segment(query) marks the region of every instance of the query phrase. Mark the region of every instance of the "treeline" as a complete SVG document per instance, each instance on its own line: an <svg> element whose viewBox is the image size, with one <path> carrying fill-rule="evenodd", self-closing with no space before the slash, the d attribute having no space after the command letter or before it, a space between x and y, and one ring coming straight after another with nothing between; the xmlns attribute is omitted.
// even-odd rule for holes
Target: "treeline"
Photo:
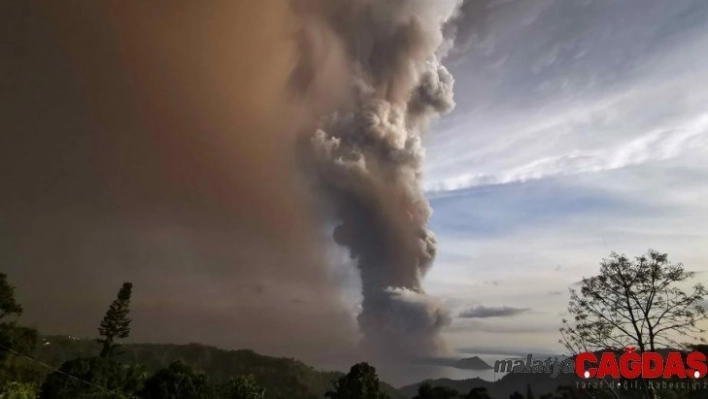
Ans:
<svg viewBox="0 0 708 399"><path fill-rule="evenodd" d="M203 346L137 345L121 346L120 342L130 336L131 327L130 310L132 283L124 283L98 327L98 339L69 356L51 352L62 343L59 339L42 340L37 331L16 322L23 311L5 274L0 273L0 399L121 399L322 399L398 399L402 394L378 380L375 368L365 363L355 364L347 374L319 372L295 360L267 358L250 351L221 351ZM708 292L702 284L687 285L696 273L685 270L682 264L669 262L666 254L650 251L633 259L614 253L600 263L600 274L579 281L579 289L570 289L569 320L563 320L560 342L572 353L613 351L620 354L626 347L635 348L641 353L674 350L708 352L705 342L706 311L702 305ZM552 390L545 384L536 384L534 388L543 388L536 397L531 385L538 382L538 376L511 373L488 387L462 385L467 381L456 381L456 388L439 384L424 383L415 387L414 399L550 399L601 398L652 399L661 398L696 399L708 397L708 381L704 375L685 384L659 386L641 377L631 380L635 388L621 389L624 380L583 380L593 386L557 381ZM663 384L687 382L674 377L658 381ZM172 348L180 348L181 356L164 356ZM193 348L197 354L187 362L173 360L190 356ZM204 362L201 357L219 357L218 363ZM163 356L149 356L159 346ZM506 387L503 392L497 391L500 383Z"/></svg>
<svg viewBox="0 0 708 399"><path fill-rule="evenodd" d="M296 359L271 357L262 355L250 350L225 350L196 343L184 344L152 344L126 344L120 348L119 361L128 364L141 364L150 375L161 369L167 368L174 360L179 360L205 373L213 383L224 382L233 376L252 375L257 383L266 388L266 399L282 397L298 399L323 398L326 391L331 388L333 381L343 373L320 371ZM40 337L40 342L35 352L35 357L49 364L59 365L76 358L90 356L100 352L100 346L95 340L74 338L63 336ZM385 389L394 389L383 383Z"/></svg>
<svg viewBox="0 0 708 399"><path fill-rule="evenodd" d="M374 368L364 363L355 365L348 374L333 372L321 372L296 360L263 356L249 350L226 351L202 345L136 344L122 346L120 342L129 337L131 328L130 305L133 287L131 283L124 283L98 327L99 338L93 341L68 337L41 337L36 330L19 325L15 320L22 314L22 308L15 299L14 288L8 283L6 274L0 273L0 399L116 399L125 398L148 399L289 399L400 398L395 389L379 381Z"/></svg>
<svg viewBox="0 0 708 399"><path fill-rule="evenodd" d="M347 374L319 372L295 359L277 359L259 355L251 351L224 351L196 344L180 345L139 344L123 346L119 343L130 336L131 329L130 308L133 286L128 282L123 284L98 327L98 338L93 341L68 337L40 337L36 330L18 324L16 320L22 313L22 308L15 298L14 287L10 285L5 274L0 273L0 399L246 399L397 399L402 397L399 392L379 380L375 368L367 363L360 363L353 366ZM474 388L463 396L453 389L422 384L415 399L485 399L490 398L485 388ZM164 363L171 358L183 358L189 362L180 360ZM263 385L250 371L257 371ZM201 368L208 369L206 374Z"/></svg>

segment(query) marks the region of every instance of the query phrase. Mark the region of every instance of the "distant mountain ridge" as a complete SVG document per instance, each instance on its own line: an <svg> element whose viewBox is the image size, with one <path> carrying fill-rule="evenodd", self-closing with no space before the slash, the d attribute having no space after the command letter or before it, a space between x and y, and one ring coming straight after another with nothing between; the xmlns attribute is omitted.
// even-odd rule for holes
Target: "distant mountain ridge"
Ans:
<svg viewBox="0 0 708 399"><path fill-rule="evenodd" d="M454 363L454 367L459 369L474 370L488 370L494 368L477 356L472 357L466 358L461 359Z"/></svg>
<svg viewBox="0 0 708 399"><path fill-rule="evenodd" d="M425 364L431 364L448 367L466 370L489 370L494 368L477 356L465 358L452 358L448 357L442 358L432 358L422 359L421 362Z"/></svg>

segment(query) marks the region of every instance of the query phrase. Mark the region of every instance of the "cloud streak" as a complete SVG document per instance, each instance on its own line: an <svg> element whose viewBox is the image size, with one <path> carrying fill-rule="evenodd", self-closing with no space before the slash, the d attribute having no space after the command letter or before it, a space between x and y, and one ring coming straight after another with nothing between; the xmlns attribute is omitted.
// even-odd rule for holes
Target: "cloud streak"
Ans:
<svg viewBox="0 0 708 399"><path fill-rule="evenodd" d="M506 306L494 307L490 307L479 305L466 309L459 313L458 317L466 319L479 319L503 317L510 317L529 312L531 308L519 308Z"/></svg>
<svg viewBox="0 0 708 399"><path fill-rule="evenodd" d="M472 41L470 50L453 69L458 85L467 94L458 96L459 109L438 126L440 140L431 143L425 189L429 192L465 189L609 171L683 157L687 154L700 153L708 144L707 114L708 90L694 83L708 78L706 68L700 68L708 59L703 49L708 42L705 25L693 16L704 14L708 8L705 4L680 0L664 6L639 10L629 4L642 4L631 0L620 4L601 0L588 3L531 0L509 3L494 9L485 8L484 20L469 32L459 32ZM601 16L602 23L596 23L590 15Z"/></svg>
<svg viewBox="0 0 708 399"><path fill-rule="evenodd" d="M476 187L524 182L547 178L613 170L635 165L675 158L695 149L705 147L708 143L708 113L675 128L666 130L657 130L640 137L626 141L613 148L605 148L591 151L573 150L571 154L544 157L517 167L492 173L481 174L467 173L426 185L427 191L450 191Z"/></svg>

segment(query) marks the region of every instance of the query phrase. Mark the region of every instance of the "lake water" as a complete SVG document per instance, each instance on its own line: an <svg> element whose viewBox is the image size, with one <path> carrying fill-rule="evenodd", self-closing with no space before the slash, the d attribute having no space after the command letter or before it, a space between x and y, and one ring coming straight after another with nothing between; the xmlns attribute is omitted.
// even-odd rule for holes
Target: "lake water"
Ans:
<svg viewBox="0 0 708 399"><path fill-rule="evenodd" d="M495 381L503 377L506 373L495 373L493 369L483 370L465 370L452 367L430 364L400 364L395 366L391 365L384 366L379 369L379 374L381 379L399 387L415 383L428 379L433 379L446 378L460 380L475 378L480 378L489 381ZM504 358L508 358L508 356L484 355L477 355L488 364L493 367L495 361Z"/></svg>

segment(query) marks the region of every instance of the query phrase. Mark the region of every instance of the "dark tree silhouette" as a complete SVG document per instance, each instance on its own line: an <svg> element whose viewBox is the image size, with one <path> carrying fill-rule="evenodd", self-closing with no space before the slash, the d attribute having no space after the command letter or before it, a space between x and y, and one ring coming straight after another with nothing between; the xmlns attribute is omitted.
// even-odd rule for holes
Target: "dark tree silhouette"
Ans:
<svg viewBox="0 0 708 399"><path fill-rule="evenodd" d="M7 277L4 273L0 273L0 398L20 397L23 392L27 392L27 397L31 397L34 387L31 383L37 380L39 372L21 356L15 356L19 354L26 355L31 353L35 347L38 339L38 332L34 329L18 325L14 318L19 317L23 310L20 304L15 300L15 288L7 282Z"/></svg>
<svg viewBox="0 0 708 399"><path fill-rule="evenodd" d="M21 315L23 310L19 303L15 300L15 288L8 283L6 274L0 272L0 362L3 362L7 357L10 350L13 350L16 338L16 327L15 323L7 320L8 316L17 316Z"/></svg>
<svg viewBox="0 0 708 399"><path fill-rule="evenodd" d="M212 388L206 375L183 363L178 361L171 364L168 368L160 370L146 381L143 389L139 394L140 398L147 399L211 399L215 396L212 391Z"/></svg>
<svg viewBox="0 0 708 399"><path fill-rule="evenodd" d="M79 358L65 362L58 371L53 372L47 377L40 390L39 399L87 399L91 398L110 399L124 399L130 396L140 388L145 376L145 372L141 367L125 365L109 358Z"/></svg>
<svg viewBox="0 0 708 399"><path fill-rule="evenodd" d="M0 323L2 323L7 316L14 315L18 316L21 315L23 310L19 303L16 302L15 295L15 288L8 283L6 274L0 272Z"/></svg>
<svg viewBox="0 0 708 399"><path fill-rule="evenodd" d="M700 304L706 294L706 290L702 284L696 284L688 294L678 286L693 278L695 273L686 271L681 263L670 263L667 255L651 250L647 254L631 260L624 255L613 253L602 261L599 275L583 279L580 292L570 289L571 297L568 310L573 317L573 321L563 320L560 342L573 354L611 349L619 352L626 347L636 347L639 352L654 351L659 347L679 347L683 345L676 339L706 341L701 335L706 331L698 327L699 322L706 319L706 311ZM655 397L646 381L640 378L642 396L649 399Z"/></svg>
<svg viewBox="0 0 708 399"><path fill-rule="evenodd" d="M128 317L132 292L132 283L125 281L119 291L116 300L113 301L100 324L98 331L103 338L97 340L103 345L99 357L108 357L114 354L115 350L119 345L115 341L118 339L126 339L130 334L130 325L132 320Z"/></svg>
<svg viewBox="0 0 708 399"><path fill-rule="evenodd" d="M487 389L484 387L475 387L477 388L472 388L465 398L466 399L492 399L489 395Z"/></svg>
<svg viewBox="0 0 708 399"><path fill-rule="evenodd" d="M266 394L265 389L256 382L253 376L249 375L250 376L240 376L230 380L226 385L221 396L224 399L264 399Z"/></svg>
<svg viewBox="0 0 708 399"><path fill-rule="evenodd" d="M367 363L359 363L352 366L348 374L339 378L334 384L334 391L330 391L326 393L326 397L330 399L389 399L388 395L381 391L380 383L375 368Z"/></svg>
<svg viewBox="0 0 708 399"><path fill-rule="evenodd" d="M36 345L38 337L37 330L19 325L15 321L10 319L22 315L22 308L15 298L15 288L7 280L5 273L0 273L0 380L6 380L10 378L15 370L11 363L11 359L16 353L25 354L30 354Z"/></svg>
<svg viewBox="0 0 708 399"><path fill-rule="evenodd" d="M419 386L417 395L412 399L453 399L459 397L459 393L455 390L451 388L440 386L433 387L430 383L424 383Z"/></svg>
<svg viewBox="0 0 708 399"><path fill-rule="evenodd" d="M599 276L583 279L580 292L571 289L571 298L568 311L575 318L571 321L563 320L564 326L561 330L561 341L572 353L610 349L620 350L628 346L637 347L639 351L654 350L658 347L680 346L674 335L686 340L697 339L704 341L700 334L706 332L696 324L706 318L706 313L700 303L707 292L703 285L697 284L687 293L677 286L695 277L695 273L685 271L683 265L669 262L667 255L651 250L646 255L638 257L633 261L623 255L612 253L610 258L602 260Z"/></svg>
<svg viewBox="0 0 708 399"><path fill-rule="evenodd" d="M517 392L513 392L509 397L509 399L524 399L524 397L521 393Z"/></svg>

